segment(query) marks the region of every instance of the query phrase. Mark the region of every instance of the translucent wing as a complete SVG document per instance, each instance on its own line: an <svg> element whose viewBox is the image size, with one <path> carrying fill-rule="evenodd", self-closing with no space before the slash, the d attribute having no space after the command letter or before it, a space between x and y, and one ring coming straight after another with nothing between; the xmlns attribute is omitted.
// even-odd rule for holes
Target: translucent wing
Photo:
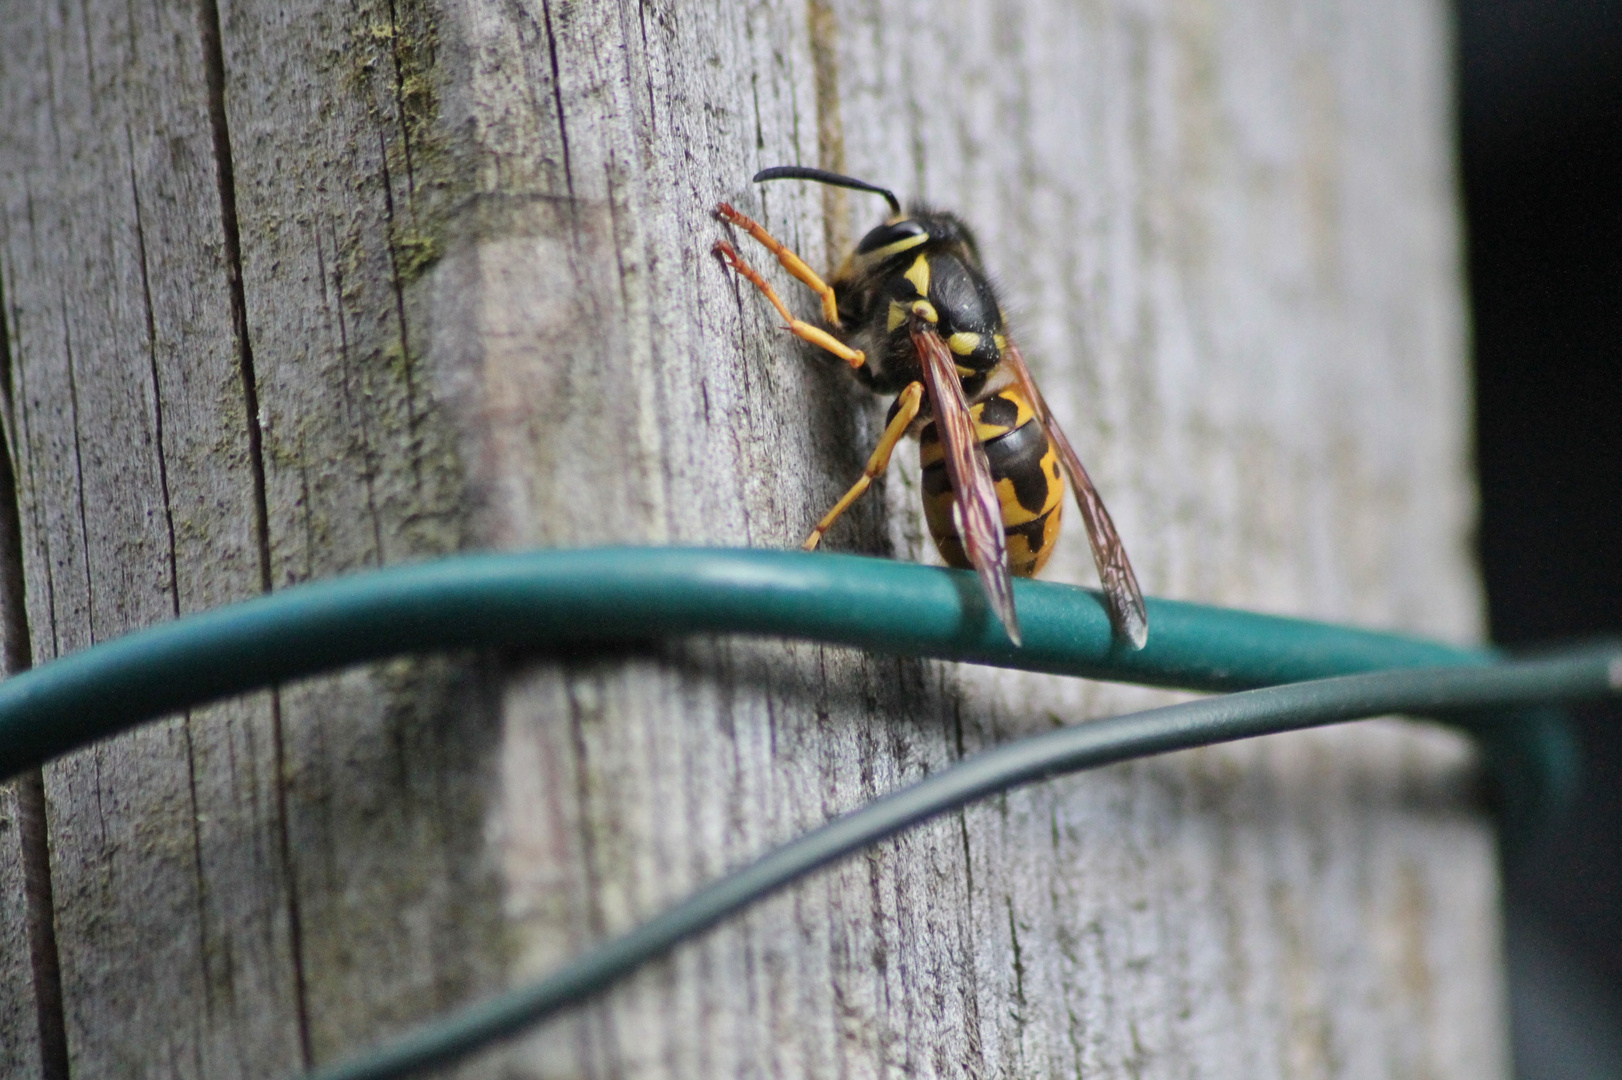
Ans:
<svg viewBox="0 0 1622 1080"><path fill-rule="evenodd" d="M1148 625L1146 606L1132 567L1110 515L1075 451L1053 417L1017 347L1010 341L1004 351L1003 363L1008 364L1057 449L1085 523L1104 593L1110 619L1116 633L1140 650L1147 643Z"/></svg>
<svg viewBox="0 0 1622 1080"><path fill-rule="evenodd" d="M991 605L1016 647L1021 641L1014 603L999 501L985 452L977 438L952 354L933 325L915 316L909 327L932 406L934 422L944 448L946 472L953 488L958 527L969 561L975 569Z"/></svg>

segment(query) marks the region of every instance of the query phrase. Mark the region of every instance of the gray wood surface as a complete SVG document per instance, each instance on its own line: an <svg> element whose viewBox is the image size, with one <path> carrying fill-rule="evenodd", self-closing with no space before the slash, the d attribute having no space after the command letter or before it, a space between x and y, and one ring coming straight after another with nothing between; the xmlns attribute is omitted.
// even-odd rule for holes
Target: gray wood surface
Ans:
<svg viewBox="0 0 1622 1080"><path fill-rule="evenodd" d="M6 324L6 436L17 463L28 628L37 662L134 628L297 582L469 548L628 542L793 545L856 474L881 425L883 405L777 330L775 313L709 256L725 197L823 267L882 213L876 198L747 179L765 164L820 162L961 211L977 228L1027 356L1110 504L1149 592L1465 638L1478 633L1445 8L1439 3L792 3L719 6L464 0L121 5L91 0L73 9L18 3L0 41L0 280ZM613 658L403 660L206 709L72 755L44 774L67 1042L73 1076L282 1076L534 975L776 843L984 745L1164 699L1148 691L889 660L812 646L701 640ZM1151 761L1019 792L909 834L773 900L566 1018L466 1068L466 1075L935 1075L1504 1076L1494 839L1473 794L1470 748L1450 735L1387 722ZM0 1027L8 1069L37 1068L37 1009L11 944L27 930L16 841L0 828ZM828 537L830 547L926 560L915 459L907 449L890 477ZM1087 548L1074 519L1047 576L1091 583ZM816 307L772 268L798 310Z"/></svg>
<svg viewBox="0 0 1622 1080"><path fill-rule="evenodd" d="M42 1076L30 946L30 927L15 785L10 783L0 790L0 1033L0 1069L6 1076Z"/></svg>

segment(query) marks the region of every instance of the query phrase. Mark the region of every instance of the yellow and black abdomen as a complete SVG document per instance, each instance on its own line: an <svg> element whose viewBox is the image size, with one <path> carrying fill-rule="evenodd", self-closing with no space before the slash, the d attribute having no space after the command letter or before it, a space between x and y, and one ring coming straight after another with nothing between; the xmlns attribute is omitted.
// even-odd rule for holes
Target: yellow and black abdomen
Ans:
<svg viewBox="0 0 1622 1080"><path fill-rule="evenodd" d="M1059 534L1065 485L1056 450L1028 401L1017 389L1009 389L970 407L977 435L987 455L998 498L1007 541L1010 572L1027 577L1037 574L1049 558ZM943 448L933 422L919 432L925 514L933 539L944 560L953 567L971 568L951 513L955 496L946 472Z"/></svg>

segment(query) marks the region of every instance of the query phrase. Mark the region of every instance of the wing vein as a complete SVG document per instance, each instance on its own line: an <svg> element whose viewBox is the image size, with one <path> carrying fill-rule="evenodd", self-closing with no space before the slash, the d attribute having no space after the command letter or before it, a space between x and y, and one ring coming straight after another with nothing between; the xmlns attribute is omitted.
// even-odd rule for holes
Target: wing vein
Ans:
<svg viewBox="0 0 1622 1080"><path fill-rule="evenodd" d="M1083 518L1103 590L1110 619L1116 633L1140 650L1147 643L1148 621L1145 602L1130 561L1111 517L1076 452L1052 415L1017 347L1010 341L1004 351L1004 357L1056 448Z"/></svg>
<svg viewBox="0 0 1622 1080"><path fill-rule="evenodd" d="M912 316L909 329L933 408L933 418L944 449L945 466L953 489L958 525L969 562L974 567L991 606L1016 646L1021 640L1015 609L1000 506L986 453L977 438L968 405L957 374L955 360L935 327L917 315Z"/></svg>

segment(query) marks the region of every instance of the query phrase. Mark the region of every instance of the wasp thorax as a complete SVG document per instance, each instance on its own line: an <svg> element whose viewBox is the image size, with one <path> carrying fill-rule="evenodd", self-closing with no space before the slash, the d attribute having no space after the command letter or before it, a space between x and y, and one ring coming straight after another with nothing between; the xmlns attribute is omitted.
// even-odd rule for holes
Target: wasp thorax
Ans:
<svg viewBox="0 0 1622 1080"><path fill-rule="evenodd" d="M926 242L929 238L929 231L917 220L909 218L883 224L869 231L855 249L858 256L876 256L881 258L896 254Z"/></svg>

